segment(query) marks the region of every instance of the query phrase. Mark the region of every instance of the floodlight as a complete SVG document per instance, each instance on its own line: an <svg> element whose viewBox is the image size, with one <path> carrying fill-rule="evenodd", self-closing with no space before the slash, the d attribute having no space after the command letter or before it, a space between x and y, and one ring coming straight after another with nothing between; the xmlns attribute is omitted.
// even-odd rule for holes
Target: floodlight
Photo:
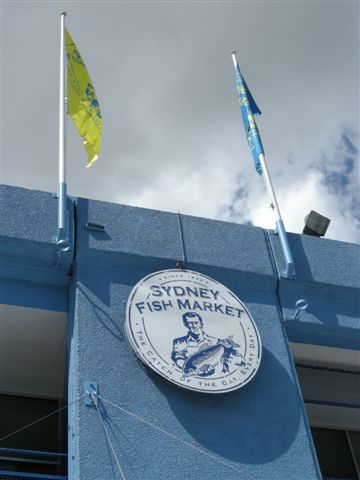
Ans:
<svg viewBox="0 0 360 480"><path fill-rule="evenodd" d="M312 210L305 218L305 225L303 230L303 234L320 237L325 235L330 222L330 219Z"/></svg>

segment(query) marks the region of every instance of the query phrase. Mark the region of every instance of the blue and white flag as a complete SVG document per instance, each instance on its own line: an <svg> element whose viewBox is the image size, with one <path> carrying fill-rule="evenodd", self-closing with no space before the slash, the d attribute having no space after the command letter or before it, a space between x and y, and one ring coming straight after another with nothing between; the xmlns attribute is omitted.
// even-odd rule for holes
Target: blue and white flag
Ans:
<svg viewBox="0 0 360 480"><path fill-rule="evenodd" d="M258 155L264 154L264 151L258 129L255 120L254 115L260 115L261 113L252 96L240 71L237 61L235 66L236 74L236 79L241 113L247 138L253 158L253 162L256 170L261 176L262 170Z"/></svg>

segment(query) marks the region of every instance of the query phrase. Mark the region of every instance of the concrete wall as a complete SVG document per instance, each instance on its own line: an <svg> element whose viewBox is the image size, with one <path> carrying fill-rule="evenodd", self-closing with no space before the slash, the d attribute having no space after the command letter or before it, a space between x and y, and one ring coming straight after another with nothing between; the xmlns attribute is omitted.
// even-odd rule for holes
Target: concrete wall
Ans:
<svg viewBox="0 0 360 480"><path fill-rule="evenodd" d="M289 239L290 245L296 261L297 273L296 281L280 278L279 285L279 301L283 307L286 328L290 341L299 342L331 347L359 350L360 346L359 324L360 310L360 249L358 245L300 235L290 234ZM271 243L277 267L280 272L283 267L283 260L278 240L274 235L270 234ZM303 312L294 320L289 320L295 303L298 298L305 298L309 305L307 311Z"/></svg>
<svg viewBox="0 0 360 480"><path fill-rule="evenodd" d="M319 475L306 417L286 337L282 315L276 292L278 277L267 232L262 229L191 217L181 217L181 229L178 215L79 199L77 205L78 224L76 269L72 287L71 376L69 380L71 400L75 400L84 394L84 381L97 381L101 396L115 405L100 400L99 408L122 468L127 479L254 479L316 479ZM137 361L124 333L125 306L132 288L143 276L155 271L172 268L185 257L186 268L209 275L232 289L246 305L258 326L263 344L263 356L259 371L248 385L235 392L222 395L201 394L182 390L153 375ZM111 479L121 477L96 408L83 406L83 400L72 405L70 417L72 427L70 435L71 478ZM105 232L90 232L85 227L87 222L102 224ZM175 436L178 440L144 423L144 420ZM206 452L195 451L187 443ZM114 405L126 409L128 413L118 409Z"/></svg>
<svg viewBox="0 0 360 480"><path fill-rule="evenodd" d="M36 308L43 308L59 311L67 311L67 289L70 279L70 271L74 254L74 206L72 201L68 199L68 216L70 240L70 249L59 256L59 250L53 239L57 230L57 199L49 193L2 185L0 189L0 303L11 304Z"/></svg>
<svg viewBox="0 0 360 480"><path fill-rule="evenodd" d="M355 349L359 347L359 246L298 235L290 235L289 239L297 269L297 278L293 280L282 279L283 260L278 238L271 233L258 228L80 199L75 208L72 201L68 202L71 248L58 261L58 249L51 239L56 232L56 201L51 194L12 187L0 187L0 302L69 312L69 474L71 479L112 479L121 477L96 409L84 405L84 380L98 382L100 395L129 413L101 400L99 410L127 479L179 478L204 479L314 479L320 477L287 338L293 341ZM124 335L125 306L132 287L147 274L164 269L172 269L180 259L187 268L209 275L235 292L245 304L257 324L263 343L263 357L259 371L249 384L235 392L217 396L182 391L151 374L138 362ZM306 298L310 306L294 320L289 319L299 298ZM85 228L88 222L105 225L102 233Z"/></svg>

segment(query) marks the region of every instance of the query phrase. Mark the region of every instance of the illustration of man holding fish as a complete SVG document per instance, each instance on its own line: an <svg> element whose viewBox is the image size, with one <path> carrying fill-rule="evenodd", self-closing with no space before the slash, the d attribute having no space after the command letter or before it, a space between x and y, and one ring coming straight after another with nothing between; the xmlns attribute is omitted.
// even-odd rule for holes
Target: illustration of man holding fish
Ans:
<svg viewBox="0 0 360 480"><path fill-rule="evenodd" d="M245 361L239 350L240 346L233 341L231 336L225 339L219 339L206 334L203 329L203 319L198 313L189 311L183 314L182 317L183 322L188 331L187 335L180 337L174 339L171 357L177 367L181 369L184 376L199 376L204 377L209 376L215 373L215 368L221 364L223 373L228 372L232 358L236 358L235 364L239 366L245 365Z"/></svg>

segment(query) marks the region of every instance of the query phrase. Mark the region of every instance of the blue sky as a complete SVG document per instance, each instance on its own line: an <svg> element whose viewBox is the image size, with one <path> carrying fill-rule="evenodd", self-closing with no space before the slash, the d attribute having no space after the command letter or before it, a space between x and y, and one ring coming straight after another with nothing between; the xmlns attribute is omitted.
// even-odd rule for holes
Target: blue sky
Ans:
<svg viewBox="0 0 360 480"><path fill-rule="evenodd" d="M102 157L91 169L85 169L86 157L74 126L69 122L67 143L68 187L71 195L244 223L273 228L274 222L262 179L255 172L243 130L230 51L235 48L240 66L255 99L264 114L257 121L276 193L287 230L301 233L304 218L312 209L332 219L326 237L351 242L359 241L359 4L355 1L166 2L110 2L4 1L1 5L1 121L1 182L9 184L50 191L57 191L59 12L67 10L67 26L86 63L96 89L104 122Z"/></svg>

